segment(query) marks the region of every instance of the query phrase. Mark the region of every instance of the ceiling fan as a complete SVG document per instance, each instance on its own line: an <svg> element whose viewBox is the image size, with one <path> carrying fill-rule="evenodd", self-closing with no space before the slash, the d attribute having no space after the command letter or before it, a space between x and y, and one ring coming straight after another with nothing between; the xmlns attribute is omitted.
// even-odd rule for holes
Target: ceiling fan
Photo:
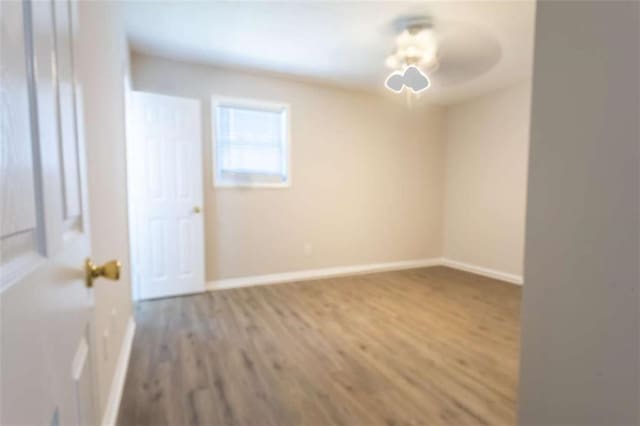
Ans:
<svg viewBox="0 0 640 426"><path fill-rule="evenodd" d="M443 86L457 84L476 77L491 69L499 60L501 55L500 45L489 31L467 23L442 20L436 20L430 16L419 15L399 18L392 24L396 34L394 49L385 61L386 66L394 71L386 78L385 85L391 91L399 93L406 89L410 92L419 93L434 85Z"/></svg>

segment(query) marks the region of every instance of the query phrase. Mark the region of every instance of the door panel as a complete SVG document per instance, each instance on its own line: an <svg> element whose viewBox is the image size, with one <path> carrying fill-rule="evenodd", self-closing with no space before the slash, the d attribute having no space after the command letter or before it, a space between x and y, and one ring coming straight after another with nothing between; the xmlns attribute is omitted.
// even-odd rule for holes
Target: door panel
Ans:
<svg viewBox="0 0 640 426"><path fill-rule="evenodd" d="M23 270L22 265L38 258L35 194L35 187L32 163L33 155L29 109L29 100L23 23L22 4L15 2L2 2L0 6L2 51L0 70L2 81L0 96L2 111L0 127L2 142L0 169L0 176L3 182L15 182L15 185L2 184L0 194L0 236L2 242L0 254L3 261L2 287Z"/></svg>
<svg viewBox="0 0 640 426"><path fill-rule="evenodd" d="M148 181L147 179L149 197L157 201L164 200L165 198L165 189L167 188L166 175L162 173L161 168L165 162L166 156L164 152L164 141L153 138L148 138L146 142L148 151L150 157L147 168L148 172Z"/></svg>
<svg viewBox="0 0 640 426"><path fill-rule="evenodd" d="M191 235L192 221L190 217L183 217L178 218L177 231L178 248L177 271L176 271L179 278L188 278L193 272L191 258L195 255L192 251L192 240Z"/></svg>
<svg viewBox="0 0 640 426"><path fill-rule="evenodd" d="M189 180L190 172L189 174L190 162L192 156L190 152L191 146L188 141L182 140L176 140L176 186L177 186L176 197L187 202L192 199L192 194Z"/></svg>
<svg viewBox="0 0 640 426"><path fill-rule="evenodd" d="M1 181L2 185L1 257L0 320L0 424L51 424L54 420L61 424L95 424L92 366L91 319L93 291L85 287L83 265L90 252L89 231L82 226L83 199L79 189L84 186L75 118L76 92L71 59L61 77L69 96L62 102L59 82L60 63L73 56L72 44L71 10L75 5L65 0L29 2L0 2L0 23L3 39L0 64L10 64L20 55L25 66L1 67L2 87ZM74 162L65 161L62 124L66 119L67 133L73 134ZM74 176L75 201L69 199L64 189L65 178ZM67 233L67 217L74 217L74 234ZM58 43L56 29L67 38L66 43ZM56 15L67 16L66 20L53 20ZM11 48L5 48L5 39L11 40Z"/></svg>
<svg viewBox="0 0 640 426"><path fill-rule="evenodd" d="M53 7L50 1L31 3L33 59L35 88L35 114L37 122L34 131L39 142L38 149L34 151L35 169L40 175L42 204L53 214L61 217L63 210L62 179L60 173L61 162L59 141L58 96L56 74L56 61L54 37ZM58 220L49 220L44 228L45 252L53 254L60 250L62 241L59 236L62 232L61 226L62 222Z"/></svg>
<svg viewBox="0 0 640 426"><path fill-rule="evenodd" d="M149 221L149 233L150 253L152 254L150 271L152 280L157 281L163 281L168 279L167 270L167 266L170 260L167 254L167 235L168 237L167 221L162 218L151 218Z"/></svg>
<svg viewBox="0 0 640 426"><path fill-rule="evenodd" d="M80 214L80 191L77 140L76 113L75 108L75 88L73 70L73 61L71 17L71 13L67 2L63 0L55 0L54 4L53 13L55 29L55 48L56 52L58 101L59 105L60 146L62 155L63 171L64 217L68 223L72 223Z"/></svg>
<svg viewBox="0 0 640 426"><path fill-rule="evenodd" d="M87 330L86 335L80 342L73 360L72 367L74 405L78 408L77 415L79 425L89 425L95 422L94 415L94 402L91 397L93 392L92 370L89 341L90 332Z"/></svg>
<svg viewBox="0 0 640 426"><path fill-rule="evenodd" d="M203 215L195 211L195 207L202 208L202 147L199 101L141 92L132 92L129 99L128 116L129 161L139 169L130 175L130 187L134 223L133 247L148 248L137 252L138 282L137 297L145 299L204 291L204 254Z"/></svg>

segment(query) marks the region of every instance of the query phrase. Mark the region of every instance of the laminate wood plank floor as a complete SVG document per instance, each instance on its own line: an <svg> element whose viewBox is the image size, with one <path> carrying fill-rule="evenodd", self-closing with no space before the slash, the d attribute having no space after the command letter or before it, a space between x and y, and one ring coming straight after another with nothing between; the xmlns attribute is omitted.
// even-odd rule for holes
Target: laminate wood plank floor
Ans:
<svg viewBox="0 0 640 426"><path fill-rule="evenodd" d="M411 270L218 291L197 295L138 303L136 307L137 329L118 420L118 425L279 425L513 425L516 421L521 289L517 286L442 267Z"/></svg>

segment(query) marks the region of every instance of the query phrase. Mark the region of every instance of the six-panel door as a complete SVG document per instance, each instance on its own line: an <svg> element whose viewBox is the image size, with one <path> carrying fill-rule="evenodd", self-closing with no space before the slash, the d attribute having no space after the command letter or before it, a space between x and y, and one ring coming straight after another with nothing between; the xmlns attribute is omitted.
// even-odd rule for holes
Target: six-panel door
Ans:
<svg viewBox="0 0 640 426"><path fill-rule="evenodd" d="M1 156L0 223L0 336L1 424L52 424L87 425L96 423L94 381L92 372L91 315L93 292L85 287L83 265L91 250L87 224L87 194L81 191L84 187L83 135L78 132L76 102L79 96L74 69L74 49L78 24L76 5L66 0L28 2L0 1L0 39L2 43L0 63Z"/></svg>
<svg viewBox="0 0 640 426"><path fill-rule="evenodd" d="M132 92L129 98L128 140L131 165L129 177L134 224L133 243L137 282L137 298L144 299L163 297L204 291L204 246L201 119L199 101L143 92Z"/></svg>

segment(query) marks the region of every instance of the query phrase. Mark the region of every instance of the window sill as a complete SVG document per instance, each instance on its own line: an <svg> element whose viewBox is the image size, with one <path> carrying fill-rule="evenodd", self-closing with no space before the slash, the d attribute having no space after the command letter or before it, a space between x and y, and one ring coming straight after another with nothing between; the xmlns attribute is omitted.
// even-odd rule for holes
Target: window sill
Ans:
<svg viewBox="0 0 640 426"><path fill-rule="evenodd" d="M291 182L274 183L258 182L214 182L214 188L229 189L260 189L285 189L291 187Z"/></svg>

